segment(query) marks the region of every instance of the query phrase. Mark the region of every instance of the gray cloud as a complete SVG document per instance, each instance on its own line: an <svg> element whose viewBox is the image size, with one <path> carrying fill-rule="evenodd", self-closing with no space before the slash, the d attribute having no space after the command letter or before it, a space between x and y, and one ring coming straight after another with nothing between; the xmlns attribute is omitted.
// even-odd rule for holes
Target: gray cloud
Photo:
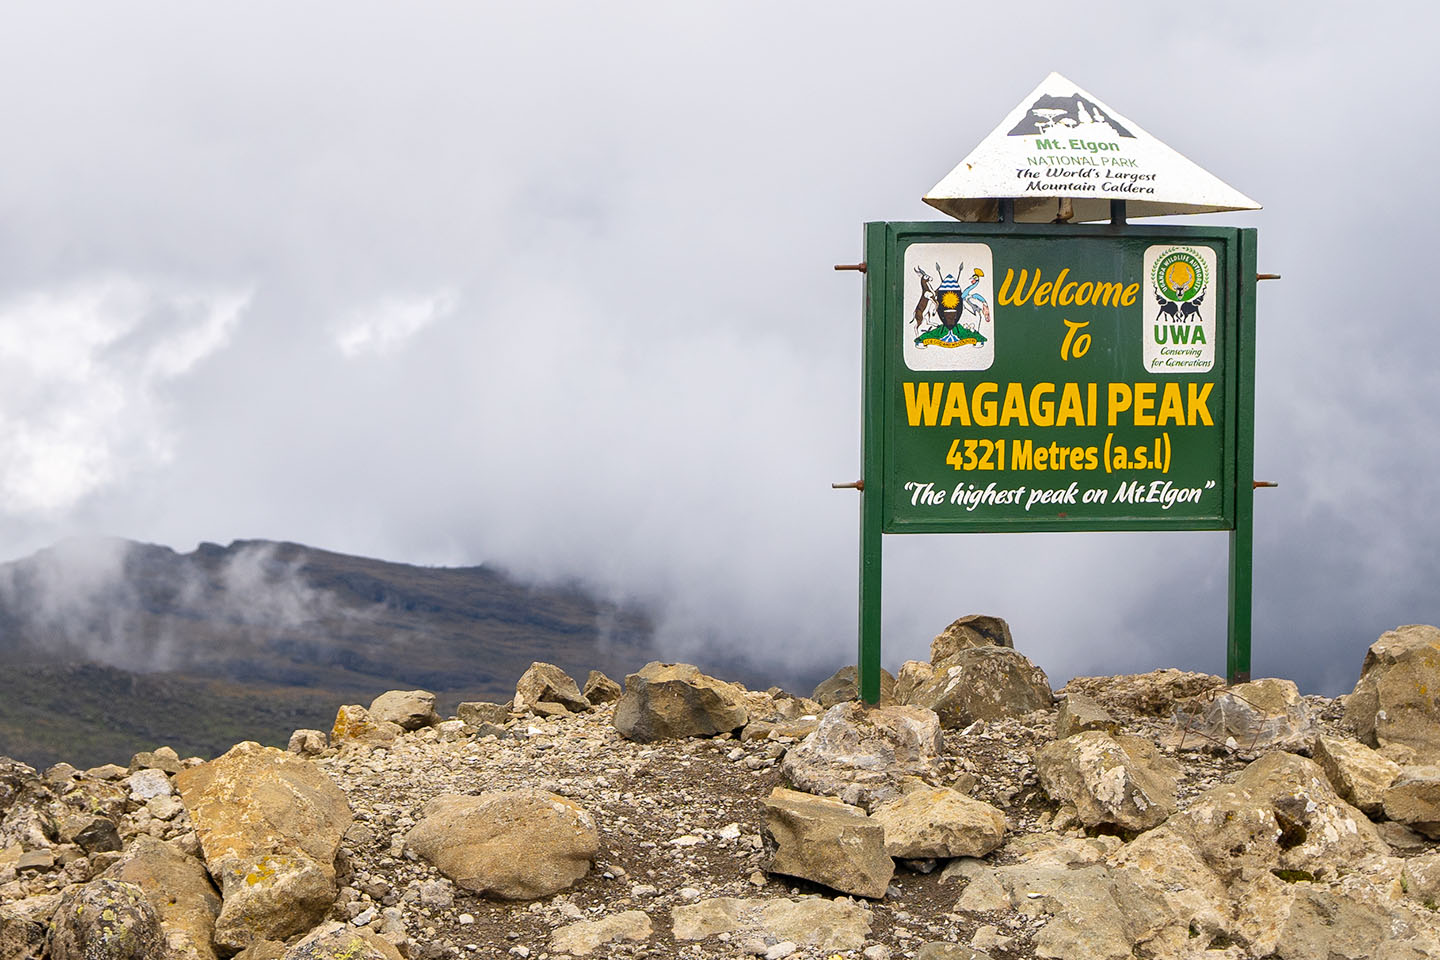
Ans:
<svg viewBox="0 0 1440 960"><path fill-rule="evenodd" d="M543 579L584 578L612 594L661 604L663 639L678 654L744 650L791 671L853 657L858 502L827 484L858 476L859 285L830 265L857 259L863 220L930 218L918 199L1050 69L1060 70L1268 208L1256 216L1201 218L1261 227L1261 266L1287 279L1261 288L1256 473L1283 485L1257 497L1256 668L1334 692L1352 682L1367 643L1396 622L1440 620L1432 543L1436 373L1427 356L1429 247L1419 220L1437 134L1420 109L1436 92L1427 41L1436 13L1310 5L1302 19L1283 8L1219 3L1186 20L1142 5L1077 24L1072 5L1037 4L1021 12L920 5L531 5L515 8L440 3L417 8L268 5L24 10L0 37L0 97L9 145L0 199L0 303L56 302L100 276L167 277L161 289L250 298L205 356L137 382L134 359L180 339L184 310L126 309L114 323L130 333L96 355L133 400L76 448L126 451L123 469L56 479L50 506L8 499L0 524L10 557L74 533L104 533L172 544L264 536L424 564L494 562ZM935 631L962 612L998 612L1053 676L1178 664L1217 672L1223 668L1225 536L1215 534L898 538L887 539L887 663L922 654ZM3 392L6 423L42 424L46 407ZM65 394L102 406L87 375ZM939 574L951 590L908 589ZM139 455L159 435L166 456ZM7 460L0 485L25 475Z"/></svg>

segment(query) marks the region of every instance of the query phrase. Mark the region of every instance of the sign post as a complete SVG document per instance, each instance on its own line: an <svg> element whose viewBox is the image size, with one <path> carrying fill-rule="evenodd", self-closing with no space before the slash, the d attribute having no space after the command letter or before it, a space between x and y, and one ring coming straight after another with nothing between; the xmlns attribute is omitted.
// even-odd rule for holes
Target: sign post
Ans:
<svg viewBox="0 0 1440 960"><path fill-rule="evenodd" d="M1124 215L1255 207L1244 195L1222 196L1205 180L1206 204L1169 188L1162 175L1188 162L1064 79L1052 74L971 157L1010 150L1003 186L1041 185L998 196L986 179L995 171L966 160L925 199L965 222L873 222L866 225L859 668L861 696L870 703L879 697L882 545L884 534L1134 530L1229 530L1230 540L1227 672L1231 683L1248 679L1250 653L1256 232L1232 227L1131 226ZM1115 186L1118 197L1049 195L1078 185ZM987 195L947 188L962 173L981 182ZM1139 202L1121 188L1150 183ZM1107 166L1078 161L1104 155ZM1049 177L1053 169L1067 169L1075 176ZM1059 127L1068 114L1085 120Z"/></svg>

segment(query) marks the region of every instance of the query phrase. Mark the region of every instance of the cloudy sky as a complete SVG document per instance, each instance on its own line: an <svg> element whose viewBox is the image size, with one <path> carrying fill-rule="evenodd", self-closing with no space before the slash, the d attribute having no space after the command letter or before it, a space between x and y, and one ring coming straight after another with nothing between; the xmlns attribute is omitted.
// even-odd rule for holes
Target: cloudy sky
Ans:
<svg viewBox="0 0 1440 960"><path fill-rule="evenodd" d="M115 535L191 550L197 542L266 537L423 564L495 563L535 578L581 577L609 594L655 603L669 650L751 652L786 670L853 659L859 497L828 486L858 476L860 277L830 269L858 259L864 221L936 218L918 199L1053 69L1266 206L1262 213L1190 219L1260 228L1260 268L1286 278L1260 287L1256 476L1282 484L1257 495L1255 670L1333 694L1352 684L1367 644L1395 624L1440 621L1440 465L1428 209L1437 144L1436 12L1414 5L1212 3L1195 9L1138 4L560 3L10 3L0 6L0 561L15 559L70 535ZM1223 671L1226 539L1223 533L887 538L886 663L924 655L931 635L964 612L998 613L1051 677L1174 666ZM909 589L942 573L952 592Z"/></svg>

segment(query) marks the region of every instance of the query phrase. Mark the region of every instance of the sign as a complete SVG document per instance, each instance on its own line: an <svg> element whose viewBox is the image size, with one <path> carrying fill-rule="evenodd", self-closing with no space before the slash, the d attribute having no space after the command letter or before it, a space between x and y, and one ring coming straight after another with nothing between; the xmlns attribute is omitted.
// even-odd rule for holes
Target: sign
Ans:
<svg viewBox="0 0 1440 960"><path fill-rule="evenodd" d="M1235 445L1240 338L1237 327L1242 230L1165 228L1119 234L1107 228L884 223L886 289L875 322L882 328L883 370L880 405L884 532L888 533L1035 530L1228 529L1234 525Z"/></svg>
<svg viewBox="0 0 1440 960"><path fill-rule="evenodd" d="M1084 222L1109 220L1111 200L1126 200L1129 218L1258 209L1260 205L1147 133L1142 127L1057 73L1052 73L999 124L994 131L924 197L925 202L964 222L994 221L1000 198L1014 198L1017 222Z"/></svg>
<svg viewBox="0 0 1440 960"><path fill-rule="evenodd" d="M873 703L879 692L882 534L1143 530L1230 530L1230 597L1227 671L1233 683L1248 679L1252 575L1254 328L1256 231L1241 228L1058 224L867 223L860 605L861 696Z"/></svg>

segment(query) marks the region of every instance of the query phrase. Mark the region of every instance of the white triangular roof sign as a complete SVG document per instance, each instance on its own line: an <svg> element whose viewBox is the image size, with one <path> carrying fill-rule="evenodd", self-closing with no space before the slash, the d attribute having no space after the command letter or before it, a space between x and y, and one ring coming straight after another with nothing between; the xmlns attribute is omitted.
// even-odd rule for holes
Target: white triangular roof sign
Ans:
<svg viewBox="0 0 1440 960"><path fill-rule="evenodd" d="M1110 220L1110 200L1125 200L1127 217L1142 217L1260 209L1260 205L1145 132L1139 126L1060 75L1052 72L995 130L923 198L925 202L964 222L997 221L999 199L1015 199L1015 220L1033 222Z"/></svg>

